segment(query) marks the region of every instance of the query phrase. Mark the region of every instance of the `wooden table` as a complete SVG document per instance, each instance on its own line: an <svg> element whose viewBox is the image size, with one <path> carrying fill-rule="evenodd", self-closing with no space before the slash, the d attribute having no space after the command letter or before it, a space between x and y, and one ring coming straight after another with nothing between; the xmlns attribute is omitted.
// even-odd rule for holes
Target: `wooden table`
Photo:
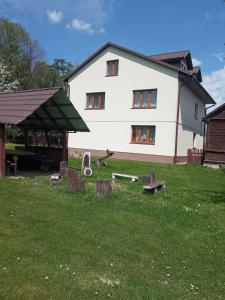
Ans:
<svg viewBox="0 0 225 300"><path fill-rule="evenodd" d="M37 153L29 152L24 150L16 149L6 149L6 163L14 168L14 174L16 177L17 171L17 162L19 158L26 157L32 157L37 155ZM7 160L7 156L11 158L15 162L11 162L10 160Z"/></svg>

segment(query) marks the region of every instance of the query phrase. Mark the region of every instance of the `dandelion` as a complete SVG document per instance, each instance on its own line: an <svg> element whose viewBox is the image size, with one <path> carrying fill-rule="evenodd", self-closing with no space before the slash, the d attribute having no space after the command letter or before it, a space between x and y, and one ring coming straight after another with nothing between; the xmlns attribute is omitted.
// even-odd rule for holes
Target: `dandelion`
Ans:
<svg viewBox="0 0 225 300"><path fill-rule="evenodd" d="M50 278L47 276L44 278L47 280Z"/></svg>
<svg viewBox="0 0 225 300"><path fill-rule="evenodd" d="M5 270L8 268L4 267L1 269Z"/></svg>
<svg viewBox="0 0 225 300"><path fill-rule="evenodd" d="M95 292L95 295L99 294L97 293L99 292Z"/></svg>
<svg viewBox="0 0 225 300"><path fill-rule="evenodd" d="M168 277L171 275L168 273L167 276Z"/></svg>
<svg viewBox="0 0 225 300"><path fill-rule="evenodd" d="M113 266L113 263L110 263L110 266Z"/></svg>

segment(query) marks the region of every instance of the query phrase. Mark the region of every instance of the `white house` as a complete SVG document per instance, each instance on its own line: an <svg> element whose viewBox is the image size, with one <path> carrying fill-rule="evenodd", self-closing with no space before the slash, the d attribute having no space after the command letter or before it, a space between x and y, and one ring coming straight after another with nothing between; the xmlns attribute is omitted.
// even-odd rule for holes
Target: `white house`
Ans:
<svg viewBox="0 0 225 300"><path fill-rule="evenodd" d="M204 131L202 119L205 115L205 105L215 102L201 84L201 72L199 67L193 68L190 51L183 51L158 55L148 56L138 53L112 43L107 43L79 66L66 78L69 88L70 99L89 128L91 133L78 133L69 135L69 150L71 154L76 151L90 150L94 154L101 155L108 149L115 152L115 157L122 158L172 163L186 161L188 148L203 148L203 131Z"/></svg>

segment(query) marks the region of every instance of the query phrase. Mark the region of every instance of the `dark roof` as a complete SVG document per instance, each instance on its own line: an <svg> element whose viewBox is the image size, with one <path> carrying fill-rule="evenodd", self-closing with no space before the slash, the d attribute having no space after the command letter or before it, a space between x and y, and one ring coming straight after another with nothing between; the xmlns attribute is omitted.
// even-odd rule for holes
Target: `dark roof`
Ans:
<svg viewBox="0 0 225 300"><path fill-rule="evenodd" d="M154 55L149 56L149 58L153 58L158 60L170 63L168 62L176 61L180 59L184 59L186 61L188 69L189 70L193 69L192 59L191 58L191 54L190 50L184 50L180 51L167 53L165 53Z"/></svg>
<svg viewBox="0 0 225 300"><path fill-rule="evenodd" d="M202 79L201 70L200 66L194 66L192 70L188 70L188 71L190 74L191 75L195 75L200 82L202 82Z"/></svg>
<svg viewBox="0 0 225 300"><path fill-rule="evenodd" d="M225 103L224 103L218 107L206 115L205 120L210 119L217 116L219 114L225 111Z"/></svg>
<svg viewBox="0 0 225 300"><path fill-rule="evenodd" d="M111 42L108 42L104 45L93 54L90 56L82 63L69 74L68 75L63 81L67 81L80 71L83 68L96 57L106 49L109 47L112 47L119 50L123 51L127 53L143 59L147 61L153 62L155 63L174 70L178 73L180 78L180 74L181 75L185 77L188 76L192 78L194 74L190 74L188 70L182 70L179 68L173 65L155 58L156 57L150 57L137 52L118 45ZM195 89L197 92L197 96L201 94L204 99L205 103L211 104L216 102L213 99L209 94L199 82L198 83L193 80L192 87L192 89L195 93ZM172 53L181 53L185 55L186 55L186 59L188 57L190 61L191 61L191 57L190 52L189 50L183 50L185 51L174 52ZM192 62L191 62L191 66L192 66ZM169 54L168 52L167 55Z"/></svg>
<svg viewBox="0 0 225 300"><path fill-rule="evenodd" d="M0 92L0 123L24 127L32 129L59 130L65 129L69 131L90 131L66 95L62 88L49 88L45 89L29 90L13 92Z"/></svg>
<svg viewBox="0 0 225 300"><path fill-rule="evenodd" d="M190 54L190 50L181 50L183 51L180 51L172 52L159 54L153 55L148 56L151 58L154 58L158 60L167 60L174 59L185 58Z"/></svg>

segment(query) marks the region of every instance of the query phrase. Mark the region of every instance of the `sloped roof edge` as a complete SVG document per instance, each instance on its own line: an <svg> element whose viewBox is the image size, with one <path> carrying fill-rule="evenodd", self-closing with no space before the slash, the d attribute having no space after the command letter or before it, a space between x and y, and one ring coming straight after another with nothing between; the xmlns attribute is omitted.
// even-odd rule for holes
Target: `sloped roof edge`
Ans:
<svg viewBox="0 0 225 300"><path fill-rule="evenodd" d="M188 74L186 71L178 69L178 68L169 64L158 60L158 59L147 56L138 52L134 51L122 46L115 44L111 42L108 42L105 44L90 56L82 63L76 68L69 73L64 79L64 81L67 81L77 73L84 67L93 59L99 55L102 52L109 47L112 47L130 54L143 59L147 61L150 61L155 63L166 67L170 69L172 69L178 72L185 73L183 74Z"/></svg>

